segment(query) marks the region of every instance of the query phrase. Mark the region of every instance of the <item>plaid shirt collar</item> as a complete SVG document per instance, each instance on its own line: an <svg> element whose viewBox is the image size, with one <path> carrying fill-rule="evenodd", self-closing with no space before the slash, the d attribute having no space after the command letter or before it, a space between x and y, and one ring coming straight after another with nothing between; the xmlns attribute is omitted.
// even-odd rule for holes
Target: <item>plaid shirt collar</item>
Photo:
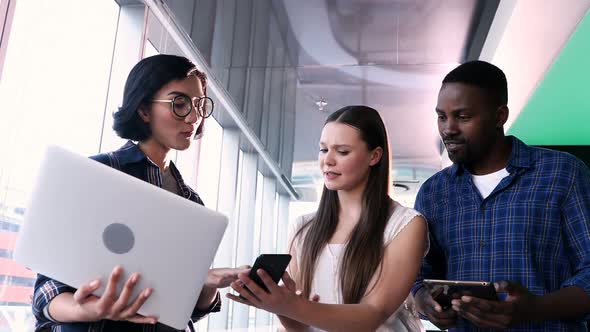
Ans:
<svg viewBox="0 0 590 332"><path fill-rule="evenodd" d="M511 152L506 169L510 174L533 167L534 162L533 158L533 152L531 148L519 139L510 135L505 137L510 140L512 147ZM470 174L463 164L453 164L450 169L451 174L455 176L460 176L464 173Z"/></svg>
<svg viewBox="0 0 590 332"><path fill-rule="evenodd" d="M139 147L139 145L130 140L129 140L119 149L113 152L117 160L121 167L125 167L125 165L142 162L146 164L151 168L159 172L159 167L151 160L145 154ZM180 173L180 172L172 161L170 161L170 171L178 183L183 197L188 198L192 195L196 195L196 193L186 185ZM153 183L159 186L161 186L161 183Z"/></svg>

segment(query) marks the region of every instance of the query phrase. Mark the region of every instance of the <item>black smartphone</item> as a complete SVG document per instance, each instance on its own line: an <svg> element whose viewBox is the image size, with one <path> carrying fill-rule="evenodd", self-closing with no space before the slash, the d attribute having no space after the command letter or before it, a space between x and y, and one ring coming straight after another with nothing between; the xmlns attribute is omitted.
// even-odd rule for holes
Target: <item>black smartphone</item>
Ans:
<svg viewBox="0 0 590 332"><path fill-rule="evenodd" d="M261 280L256 271L260 269L264 270L272 279L275 283L279 282L289 263L291 259L291 254L262 254L258 256L251 269L249 274L249 278L255 282L262 288L266 291L269 291L262 280Z"/></svg>
<svg viewBox="0 0 590 332"><path fill-rule="evenodd" d="M423 283L426 288L430 290L433 298L436 301L445 309L450 308L452 299L457 299L463 296L470 296L490 300L497 301L498 297L493 283L485 281L466 281L444 280L424 279Z"/></svg>

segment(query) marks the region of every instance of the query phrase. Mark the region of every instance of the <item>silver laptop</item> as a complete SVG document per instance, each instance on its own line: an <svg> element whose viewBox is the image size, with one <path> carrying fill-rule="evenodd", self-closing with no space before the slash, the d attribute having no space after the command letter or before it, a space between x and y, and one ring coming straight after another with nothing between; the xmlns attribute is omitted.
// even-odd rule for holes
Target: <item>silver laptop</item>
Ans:
<svg viewBox="0 0 590 332"><path fill-rule="evenodd" d="M28 268L76 288L97 278L101 278L101 287L94 295L101 296L112 269L117 265L123 266L125 273L122 280L126 280L134 272L141 273L140 282L136 285L132 299L149 286L155 290L138 312L143 315L158 316L160 322L177 329L184 329L189 320L227 225L227 217L186 199L94 161L54 146L47 149L31 195L15 251L15 259Z"/></svg>

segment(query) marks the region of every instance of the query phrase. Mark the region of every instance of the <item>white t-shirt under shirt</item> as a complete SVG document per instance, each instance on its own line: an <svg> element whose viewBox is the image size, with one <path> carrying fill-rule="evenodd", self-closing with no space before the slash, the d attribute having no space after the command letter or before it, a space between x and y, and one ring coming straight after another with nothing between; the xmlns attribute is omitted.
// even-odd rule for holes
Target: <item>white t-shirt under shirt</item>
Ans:
<svg viewBox="0 0 590 332"><path fill-rule="evenodd" d="M345 249L345 244L328 244L321 252L319 257L313 279L311 294L319 294L321 303L336 304L342 304L343 300L340 285L339 265ZM408 298L390 317L384 324L379 327L376 331L380 332L393 331L397 332L424 331L423 326L415 311L411 294L409 294ZM413 209L405 207L394 201L393 204L394 208L393 213L388 222L384 235L384 245L386 246L410 223L412 219L420 214ZM303 238L305 231L293 244L297 262L301 262L301 249ZM292 230L296 231L314 216L314 214L309 214L298 218ZM427 241L424 256L428 251L429 244ZM316 328L311 328L312 331L323 331ZM296 232L291 232L292 236Z"/></svg>
<svg viewBox="0 0 590 332"><path fill-rule="evenodd" d="M481 195L484 199L489 196L496 187L501 181L505 177L509 175L505 167L500 170L493 173L488 174L484 175L472 175L473 182L479 191Z"/></svg>

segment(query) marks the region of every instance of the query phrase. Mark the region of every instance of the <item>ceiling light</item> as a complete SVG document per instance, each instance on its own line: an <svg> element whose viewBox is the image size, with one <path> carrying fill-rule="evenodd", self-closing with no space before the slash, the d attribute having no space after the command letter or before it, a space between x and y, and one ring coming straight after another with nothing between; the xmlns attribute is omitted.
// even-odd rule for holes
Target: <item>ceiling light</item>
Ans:
<svg viewBox="0 0 590 332"><path fill-rule="evenodd" d="M320 97L320 99L314 103L318 106L318 110L320 111L324 111L324 107L328 104L325 100L324 97Z"/></svg>

